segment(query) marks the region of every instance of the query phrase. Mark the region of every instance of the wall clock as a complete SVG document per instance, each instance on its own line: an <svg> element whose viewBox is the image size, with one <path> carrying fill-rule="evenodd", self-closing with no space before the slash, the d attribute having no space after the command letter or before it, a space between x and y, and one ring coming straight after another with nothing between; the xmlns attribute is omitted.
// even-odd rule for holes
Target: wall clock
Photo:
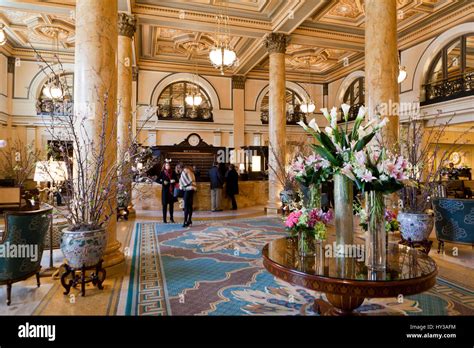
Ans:
<svg viewBox="0 0 474 348"><path fill-rule="evenodd" d="M201 139L199 135L195 133L193 133L189 135L187 140L191 147L192 146L198 146L201 141Z"/></svg>

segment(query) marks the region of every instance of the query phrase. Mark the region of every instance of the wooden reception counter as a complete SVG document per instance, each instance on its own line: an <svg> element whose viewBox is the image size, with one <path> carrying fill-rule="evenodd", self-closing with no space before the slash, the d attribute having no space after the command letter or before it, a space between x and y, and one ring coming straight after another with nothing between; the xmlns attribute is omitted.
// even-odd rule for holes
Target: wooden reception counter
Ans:
<svg viewBox="0 0 474 348"><path fill-rule="evenodd" d="M239 193L236 197L238 208L243 208L267 204L268 196L268 181L239 181ZM148 183L136 183L133 190L133 204L136 209L153 210L162 210L161 197L161 185L156 183L146 184ZM197 182L197 192L194 198L194 210L211 211L211 203L210 182ZM222 198L222 209L227 210L231 209L231 204L230 199L226 197L224 188Z"/></svg>

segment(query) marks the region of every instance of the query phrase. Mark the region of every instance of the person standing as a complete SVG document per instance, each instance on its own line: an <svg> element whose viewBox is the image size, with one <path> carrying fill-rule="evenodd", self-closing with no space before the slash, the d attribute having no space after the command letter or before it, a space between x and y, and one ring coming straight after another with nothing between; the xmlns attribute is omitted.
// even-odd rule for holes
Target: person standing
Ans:
<svg viewBox="0 0 474 348"><path fill-rule="evenodd" d="M224 184L223 178L218 167L218 163L215 161L209 172L210 183L211 193L211 209L213 212L218 211L222 211L221 206L222 189Z"/></svg>
<svg viewBox="0 0 474 348"><path fill-rule="evenodd" d="M165 163L158 177L157 182L162 185L162 200L163 218L163 222L167 224L167 209L169 205L170 222L174 223L173 215L174 209L174 202L175 200L174 195L174 191L175 185L178 179L176 172L172 170L171 165L169 160L165 160Z"/></svg>
<svg viewBox="0 0 474 348"><path fill-rule="evenodd" d="M238 174L233 164L230 164L229 169L226 174L225 179L226 177L226 192L227 196L231 199L232 203L232 210L237 210L237 203L235 197L235 195L239 194L238 181Z"/></svg>
<svg viewBox="0 0 474 348"><path fill-rule="evenodd" d="M194 174L190 166L185 166L181 175L179 182L180 189L184 191L184 220L183 227L187 227L192 225L193 201L194 193L197 189L196 184L196 179Z"/></svg>

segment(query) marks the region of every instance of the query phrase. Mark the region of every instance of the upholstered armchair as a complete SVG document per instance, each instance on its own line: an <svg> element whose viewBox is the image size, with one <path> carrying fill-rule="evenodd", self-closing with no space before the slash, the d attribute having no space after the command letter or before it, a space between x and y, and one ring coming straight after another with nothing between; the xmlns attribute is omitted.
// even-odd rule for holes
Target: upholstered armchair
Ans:
<svg viewBox="0 0 474 348"><path fill-rule="evenodd" d="M438 253L444 248L444 242L446 241L456 243L469 244L474 245L474 199L435 198L433 201L433 208L435 215L435 225L436 235L438 242Z"/></svg>
<svg viewBox="0 0 474 348"><path fill-rule="evenodd" d="M7 212L5 214L5 231L0 238L0 285L7 285L7 305L11 304L11 291L13 283L24 280L36 274L38 288L40 284L39 272L42 265L40 265L44 247L45 236L48 231L50 225L52 210L50 206L39 210Z"/></svg>

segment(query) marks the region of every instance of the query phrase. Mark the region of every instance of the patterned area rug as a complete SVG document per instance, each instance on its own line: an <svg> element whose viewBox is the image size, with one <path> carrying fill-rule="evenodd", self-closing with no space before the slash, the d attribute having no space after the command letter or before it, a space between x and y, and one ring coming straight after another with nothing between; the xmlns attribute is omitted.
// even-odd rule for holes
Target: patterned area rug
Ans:
<svg viewBox="0 0 474 348"><path fill-rule="evenodd" d="M324 294L288 284L274 277L263 268L260 250L269 241L286 235L280 220L265 217L246 220L235 220L228 222L216 222L201 224L185 229L176 224L138 223L129 250L132 258L129 282L122 290L122 301L118 314L133 315L317 315L313 310L314 299L325 298ZM373 315L474 315L474 292L439 278L437 285L429 291L422 294L406 297L402 304L395 298L366 300L357 311Z"/></svg>

